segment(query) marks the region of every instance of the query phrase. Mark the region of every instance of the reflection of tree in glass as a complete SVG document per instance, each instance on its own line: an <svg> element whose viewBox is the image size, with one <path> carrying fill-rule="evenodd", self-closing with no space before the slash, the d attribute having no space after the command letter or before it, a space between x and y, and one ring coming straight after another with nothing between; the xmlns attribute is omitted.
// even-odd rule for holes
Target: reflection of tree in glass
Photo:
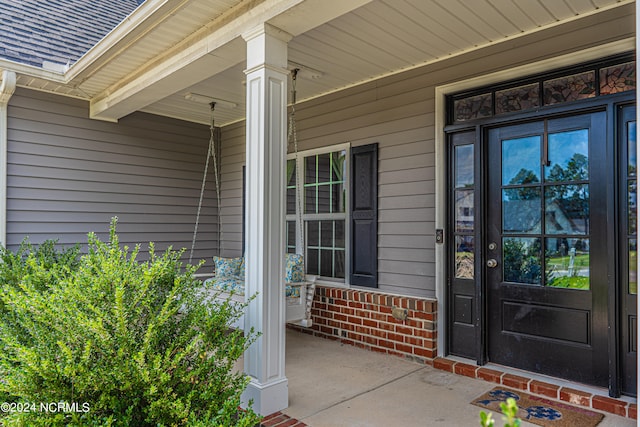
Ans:
<svg viewBox="0 0 640 427"><path fill-rule="evenodd" d="M567 162L566 169L556 163L551 169L547 178L547 181L563 182L568 181L583 181L588 179L588 158L584 155L580 153L574 153L571 159Z"/></svg>
<svg viewBox="0 0 640 427"><path fill-rule="evenodd" d="M567 216L573 220L589 218L589 204L588 185L584 184L570 185L560 185L550 186L545 189L545 196L549 205L554 200ZM561 182L584 181L588 179L588 158L581 153L575 153L567 163L566 168L562 168L559 164L555 164L550 171L547 181Z"/></svg>
<svg viewBox="0 0 640 427"><path fill-rule="evenodd" d="M508 200L530 200L540 198L540 193L537 186L535 187L524 187L505 189L505 193ZM510 180L509 185L518 185L538 183L539 179L535 172L523 168Z"/></svg>
<svg viewBox="0 0 640 427"><path fill-rule="evenodd" d="M528 184L540 182L539 181L538 177L534 171L522 168L512 179L509 183L510 185L521 184Z"/></svg>
<svg viewBox="0 0 640 427"><path fill-rule="evenodd" d="M504 281L509 282L533 284L537 285L541 284L541 265L540 261L541 249L541 244L540 239L526 239L510 238L505 240L503 247Z"/></svg>

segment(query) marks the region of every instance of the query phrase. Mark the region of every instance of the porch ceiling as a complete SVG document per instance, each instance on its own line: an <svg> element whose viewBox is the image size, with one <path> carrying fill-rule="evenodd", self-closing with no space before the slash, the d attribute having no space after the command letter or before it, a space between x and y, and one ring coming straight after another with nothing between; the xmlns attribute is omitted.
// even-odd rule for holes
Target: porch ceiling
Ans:
<svg viewBox="0 0 640 427"><path fill-rule="evenodd" d="M19 73L18 85L58 92L91 100L93 117L114 120L136 110L207 124L210 116L208 105L185 99L186 93L196 93L228 101L236 106L217 104L216 125L223 125L244 119L245 103L244 77L245 45L240 34L263 20L294 35L289 45L290 66L302 66L298 89L298 101L313 98L380 77L503 41L589 15L632 4L633 0L283 0L147 0L146 4L93 49L56 82L28 72Z"/></svg>

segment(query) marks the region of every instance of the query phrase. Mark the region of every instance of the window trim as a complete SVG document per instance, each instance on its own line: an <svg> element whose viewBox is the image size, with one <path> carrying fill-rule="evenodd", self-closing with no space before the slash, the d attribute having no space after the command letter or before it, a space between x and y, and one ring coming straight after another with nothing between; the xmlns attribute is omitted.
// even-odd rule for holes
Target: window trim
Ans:
<svg viewBox="0 0 640 427"><path fill-rule="evenodd" d="M351 243L350 208L351 152L351 143L348 142L300 151L296 153L288 153L287 160L295 159L296 163L296 173L304 168L304 161L305 157L345 150L346 153L345 160L344 180L345 184L345 212L341 213L300 214L299 209L305 207L304 192L296 189L296 198L300 195L303 199L301 203L296 200L296 214L285 214L285 222L291 221L295 222L296 232L296 253L301 253L305 254L305 264L306 262L306 248L303 248L303 242L299 232L301 228L299 221L301 219L303 223L308 220L329 220L344 219L345 224L344 229L345 234L344 239L345 251L345 276L344 280L330 277L318 276L317 283L325 284L333 286L350 286L349 280L351 271ZM307 235L303 241L307 241Z"/></svg>

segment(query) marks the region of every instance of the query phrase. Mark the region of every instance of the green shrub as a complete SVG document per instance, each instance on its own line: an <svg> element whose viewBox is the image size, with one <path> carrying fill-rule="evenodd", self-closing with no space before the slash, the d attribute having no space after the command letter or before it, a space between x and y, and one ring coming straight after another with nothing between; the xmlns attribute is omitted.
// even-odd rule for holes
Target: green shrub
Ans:
<svg viewBox="0 0 640 427"><path fill-rule="evenodd" d="M502 418L504 422L504 427L520 427L522 421L517 416L518 411L518 407L515 398L508 398L505 402L500 402L500 407L503 415ZM480 423L481 427L492 427L495 425L495 421L492 416L491 412L487 413L481 410L480 415Z"/></svg>
<svg viewBox="0 0 640 427"><path fill-rule="evenodd" d="M0 400L27 406L32 412L5 412L0 414L0 424L8 426L57 426L62 425L105 426L254 426L260 419L252 410L239 411L240 395L248 383L247 377L234 371L233 365L255 338L252 330L245 337L241 331L230 331L226 325L240 316L244 307L213 302L203 284L192 277L196 267L183 267L179 260L183 252L169 250L157 256L151 243L149 261L137 260L139 245L132 250L120 247L114 218L108 243L102 242L92 233L88 236L88 254L78 257L77 247L60 252L55 251L53 241L35 249L24 243L15 255L3 250L0 268ZM64 402L67 408L51 407L54 411L46 412L46 404Z"/></svg>

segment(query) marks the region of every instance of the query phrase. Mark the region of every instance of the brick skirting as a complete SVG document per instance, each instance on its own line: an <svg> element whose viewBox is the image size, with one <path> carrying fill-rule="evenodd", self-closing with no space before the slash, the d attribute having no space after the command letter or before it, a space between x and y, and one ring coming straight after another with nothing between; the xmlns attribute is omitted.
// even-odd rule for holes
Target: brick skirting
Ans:
<svg viewBox="0 0 640 427"><path fill-rule="evenodd" d="M305 328L293 325L288 326L299 331L335 340L369 350L409 358L421 363L432 364L437 352L436 346L437 338L436 326L437 314L437 304L435 300L411 297L387 295L363 290L342 289L316 285L312 311L313 328ZM393 308L406 309L406 320L396 319L392 314Z"/></svg>
<svg viewBox="0 0 640 427"><path fill-rule="evenodd" d="M618 399L561 386L533 379L523 376L507 373L494 369L487 368L443 358L436 358L433 364L434 368L461 375L494 383L572 404L610 413L628 418L637 419L637 404Z"/></svg>

